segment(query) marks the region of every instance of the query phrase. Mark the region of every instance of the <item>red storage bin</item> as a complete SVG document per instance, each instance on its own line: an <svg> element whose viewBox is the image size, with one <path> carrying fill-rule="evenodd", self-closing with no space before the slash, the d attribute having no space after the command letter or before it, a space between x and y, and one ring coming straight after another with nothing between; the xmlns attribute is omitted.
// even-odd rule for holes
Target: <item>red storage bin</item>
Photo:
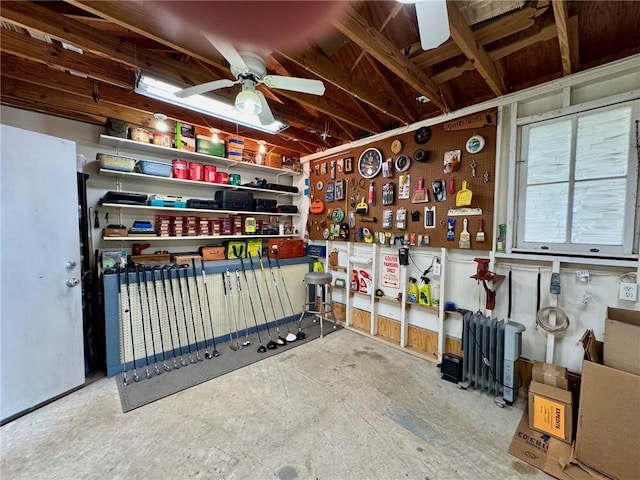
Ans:
<svg viewBox="0 0 640 480"><path fill-rule="evenodd" d="M204 180L204 168L203 164L195 162L189 162L189 180L202 181Z"/></svg>
<svg viewBox="0 0 640 480"><path fill-rule="evenodd" d="M216 181L216 168L217 167L208 165L204 167L204 181L206 182L215 183Z"/></svg>
<svg viewBox="0 0 640 480"><path fill-rule="evenodd" d="M173 166L172 169L172 174L173 178L184 179L189 179L188 162L183 160L175 159L171 161Z"/></svg>
<svg viewBox="0 0 640 480"><path fill-rule="evenodd" d="M216 172L216 183L224 184L228 184L229 180L229 174L226 172Z"/></svg>

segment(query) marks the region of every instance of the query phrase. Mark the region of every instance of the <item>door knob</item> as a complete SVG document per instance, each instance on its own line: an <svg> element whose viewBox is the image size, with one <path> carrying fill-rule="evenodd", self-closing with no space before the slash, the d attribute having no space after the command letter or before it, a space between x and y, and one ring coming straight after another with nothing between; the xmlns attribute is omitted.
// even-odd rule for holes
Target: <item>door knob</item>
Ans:
<svg viewBox="0 0 640 480"><path fill-rule="evenodd" d="M66 269L70 270L74 269L77 265L77 262L75 261L70 261L66 262Z"/></svg>
<svg viewBox="0 0 640 480"><path fill-rule="evenodd" d="M80 282L80 280L79 279L75 277L72 277L67 279L66 284L69 287L73 287L77 286Z"/></svg>

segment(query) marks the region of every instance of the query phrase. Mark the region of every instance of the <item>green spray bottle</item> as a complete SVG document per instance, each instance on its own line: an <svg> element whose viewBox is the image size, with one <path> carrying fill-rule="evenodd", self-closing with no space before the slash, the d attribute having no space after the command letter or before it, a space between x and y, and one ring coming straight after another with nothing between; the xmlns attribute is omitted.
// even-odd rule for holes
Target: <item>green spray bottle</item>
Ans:
<svg viewBox="0 0 640 480"><path fill-rule="evenodd" d="M410 283L407 294L407 302L412 303L416 303L418 302L419 290L417 284L416 285L417 280L415 278L411 277L409 278L410 282Z"/></svg>
<svg viewBox="0 0 640 480"><path fill-rule="evenodd" d="M429 284L430 280L428 277L424 276L420 279L422 279L424 283L419 290L419 304L426 306L431 306L431 293Z"/></svg>

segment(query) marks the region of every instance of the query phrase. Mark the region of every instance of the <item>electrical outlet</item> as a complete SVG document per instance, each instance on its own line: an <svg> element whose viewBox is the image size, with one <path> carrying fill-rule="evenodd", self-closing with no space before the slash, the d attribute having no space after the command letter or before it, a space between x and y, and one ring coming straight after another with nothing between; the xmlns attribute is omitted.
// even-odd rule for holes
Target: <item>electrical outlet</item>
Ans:
<svg viewBox="0 0 640 480"><path fill-rule="evenodd" d="M620 282L619 299L633 302L637 301L638 284L625 282Z"/></svg>

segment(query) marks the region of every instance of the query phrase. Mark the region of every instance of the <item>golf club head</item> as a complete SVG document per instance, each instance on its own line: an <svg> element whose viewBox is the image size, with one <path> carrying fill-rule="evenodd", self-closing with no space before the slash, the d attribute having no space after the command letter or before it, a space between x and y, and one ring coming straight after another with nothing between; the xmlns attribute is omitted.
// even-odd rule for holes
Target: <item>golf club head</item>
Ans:
<svg viewBox="0 0 640 480"><path fill-rule="evenodd" d="M280 345L286 345L287 341L281 336L279 336L277 340L277 343Z"/></svg>
<svg viewBox="0 0 640 480"><path fill-rule="evenodd" d="M258 353L263 353L267 351L267 350L264 345L260 345L258 349L257 350Z"/></svg>
<svg viewBox="0 0 640 480"><path fill-rule="evenodd" d="M212 357L211 352L210 354L207 350L205 353L205 358L207 359L211 359Z"/></svg>
<svg viewBox="0 0 640 480"><path fill-rule="evenodd" d="M244 341L242 345L244 346L248 346L251 345L251 341L247 340L245 341Z"/></svg>
<svg viewBox="0 0 640 480"><path fill-rule="evenodd" d="M294 334L290 332L289 332L286 337L287 342L292 342L297 340L297 336Z"/></svg>
<svg viewBox="0 0 640 480"><path fill-rule="evenodd" d="M272 350L277 349L277 343L272 340L270 340L267 344L267 349L268 349Z"/></svg>
<svg viewBox="0 0 640 480"><path fill-rule="evenodd" d="M212 353L213 357L217 357L221 355L220 354L218 350L216 349L214 349Z"/></svg>
<svg viewBox="0 0 640 480"><path fill-rule="evenodd" d="M306 334L300 330L296 335L297 340L301 340L306 338Z"/></svg>

